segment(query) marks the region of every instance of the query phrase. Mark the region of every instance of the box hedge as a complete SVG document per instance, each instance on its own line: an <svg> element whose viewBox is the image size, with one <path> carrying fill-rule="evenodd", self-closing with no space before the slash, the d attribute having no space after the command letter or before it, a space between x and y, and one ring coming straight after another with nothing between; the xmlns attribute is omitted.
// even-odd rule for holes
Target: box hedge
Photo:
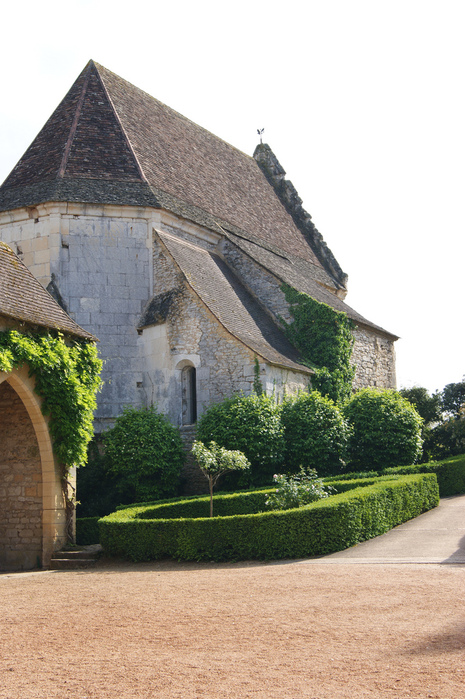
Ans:
<svg viewBox="0 0 465 699"><path fill-rule="evenodd" d="M388 479L352 482L345 481L345 487L350 489L301 508L282 511L261 511L267 491L219 496L215 504L218 515L212 518L204 516L208 509L208 498L195 498L188 500L122 509L99 520L100 541L107 555L126 557L135 561L152 560L167 557L188 560L232 560L298 558L322 555L347 548L359 542L379 535L437 505L439 501L437 481L434 474L419 474L406 476L394 476Z"/></svg>
<svg viewBox="0 0 465 699"><path fill-rule="evenodd" d="M465 456L464 454L453 457L438 462L434 462L384 469L382 473L388 475L403 475L419 473L435 473L438 481L440 497L446 497L465 493Z"/></svg>

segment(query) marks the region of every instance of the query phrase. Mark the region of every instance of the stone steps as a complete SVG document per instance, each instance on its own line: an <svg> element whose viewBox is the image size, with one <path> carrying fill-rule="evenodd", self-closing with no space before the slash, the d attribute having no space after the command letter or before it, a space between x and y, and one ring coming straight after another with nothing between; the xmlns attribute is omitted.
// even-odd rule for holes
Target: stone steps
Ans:
<svg viewBox="0 0 465 699"><path fill-rule="evenodd" d="M98 545L86 546L79 548L70 548L55 552L52 556L50 564L50 570L66 570L87 569L95 566L102 550L102 546Z"/></svg>

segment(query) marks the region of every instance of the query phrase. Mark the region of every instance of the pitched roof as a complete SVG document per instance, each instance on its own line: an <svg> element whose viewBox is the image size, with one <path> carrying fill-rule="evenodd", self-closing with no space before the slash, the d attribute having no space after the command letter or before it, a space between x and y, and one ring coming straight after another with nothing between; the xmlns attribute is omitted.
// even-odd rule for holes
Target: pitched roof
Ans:
<svg viewBox="0 0 465 699"><path fill-rule="evenodd" d="M305 211L293 186L283 178L285 173L267 145L259 146L254 157L248 156L100 65L90 61L31 145L0 188L0 211L51 201L66 201L146 206L166 209L182 217L234 238L256 261L297 288L338 309L346 311L351 318L375 329L379 328L355 312L322 287L345 290L346 277ZM288 270L288 276L282 276L283 261Z"/></svg>
<svg viewBox="0 0 465 699"><path fill-rule="evenodd" d="M0 208L4 209L37 203L48 199L147 205L163 207L211 227L218 224L234 228L255 240L272 244L321 268L321 262L277 197L256 161L103 67L90 61L29 148L0 188Z"/></svg>
<svg viewBox="0 0 465 699"><path fill-rule="evenodd" d="M299 354L283 334L281 330L261 307L223 260L218 255L166 233L156 231L164 245L177 264L187 282L201 300L226 330L254 352L272 364L311 374L313 371L299 363Z"/></svg>
<svg viewBox="0 0 465 699"><path fill-rule="evenodd" d="M0 241L0 316L60 331L67 334L95 341L96 338L75 323L42 286L8 245Z"/></svg>

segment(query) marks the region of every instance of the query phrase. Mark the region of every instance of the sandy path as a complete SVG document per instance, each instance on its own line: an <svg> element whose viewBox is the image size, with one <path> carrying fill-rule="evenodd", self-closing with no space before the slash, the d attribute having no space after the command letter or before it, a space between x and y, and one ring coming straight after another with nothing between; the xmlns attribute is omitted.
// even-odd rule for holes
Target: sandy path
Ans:
<svg viewBox="0 0 465 699"><path fill-rule="evenodd" d="M0 575L0 699L66 697L96 699L169 697L187 699L214 698L295 699L306 697L322 699L338 697L434 697L440 699L465 697L465 566L342 564L194 564L167 562L138 565L102 561L94 571Z"/></svg>

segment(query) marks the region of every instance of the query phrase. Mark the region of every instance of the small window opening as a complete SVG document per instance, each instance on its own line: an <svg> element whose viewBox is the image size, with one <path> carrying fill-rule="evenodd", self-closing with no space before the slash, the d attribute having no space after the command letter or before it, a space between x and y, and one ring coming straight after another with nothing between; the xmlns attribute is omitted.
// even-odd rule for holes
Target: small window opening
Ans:
<svg viewBox="0 0 465 699"><path fill-rule="evenodd" d="M182 425L193 424L197 421L197 408L196 385L196 369L192 366L187 366L182 369Z"/></svg>

